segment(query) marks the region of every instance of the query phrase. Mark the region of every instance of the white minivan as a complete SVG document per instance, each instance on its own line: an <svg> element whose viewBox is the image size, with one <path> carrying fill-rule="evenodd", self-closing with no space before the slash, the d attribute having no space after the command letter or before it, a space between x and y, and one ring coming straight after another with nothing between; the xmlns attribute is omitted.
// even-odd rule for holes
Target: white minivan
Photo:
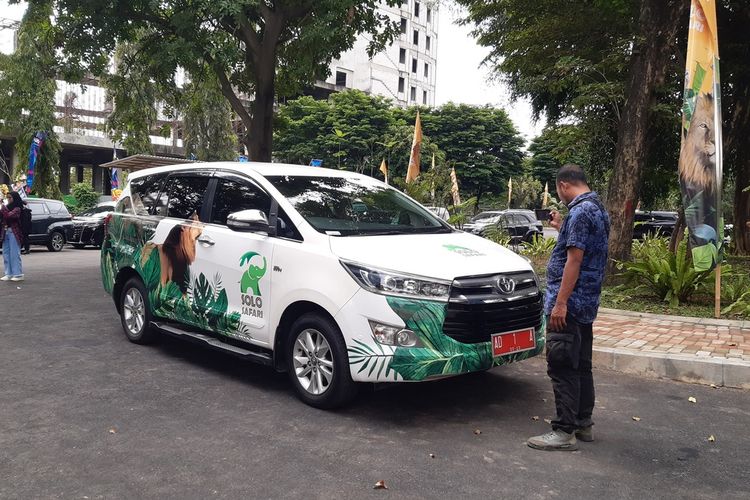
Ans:
<svg viewBox="0 0 750 500"><path fill-rule="evenodd" d="M528 261L505 248L480 237L457 230L396 189L365 175L315 167L277 164L221 162L159 167L132 173L113 214L108 218L101 254L101 271L105 290L112 295L128 339L139 344L152 341L159 332L178 336L286 371L301 400L322 409L338 406L353 398L359 382L421 381L479 371L540 354L544 347L544 315L538 281Z"/></svg>

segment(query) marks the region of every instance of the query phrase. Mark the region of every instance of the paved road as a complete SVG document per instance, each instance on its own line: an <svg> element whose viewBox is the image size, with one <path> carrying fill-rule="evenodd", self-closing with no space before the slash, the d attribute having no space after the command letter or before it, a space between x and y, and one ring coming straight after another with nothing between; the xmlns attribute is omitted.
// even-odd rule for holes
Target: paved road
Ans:
<svg viewBox="0 0 750 500"><path fill-rule="evenodd" d="M20 287L0 282L0 498L426 498L748 498L747 459L750 446L750 392L643 379L598 371L597 441L572 454L533 451L524 445L526 436L543 431L552 409L550 388L541 361L531 361L485 373L426 384L410 384L366 393L352 408L332 414L299 404L283 375L168 338L152 348L129 344L122 333L113 306L99 284L98 251L64 250L60 255L38 250L24 260L28 280ZM390 491L373 491L373 484L385 479Z"/></svg>

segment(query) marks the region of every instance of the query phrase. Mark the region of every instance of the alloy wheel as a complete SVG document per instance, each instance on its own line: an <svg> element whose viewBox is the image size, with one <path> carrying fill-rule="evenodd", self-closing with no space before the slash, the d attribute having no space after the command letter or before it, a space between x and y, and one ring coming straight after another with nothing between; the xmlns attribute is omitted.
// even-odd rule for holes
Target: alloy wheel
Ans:
<svg viewBox="0 0 750 500"><path fill-rule="evenodd" d="M333 379L334 371L333 357L329 343L320 331L309 328L299 333L295 340L293 352L293 367L299 383L304 390L313 395L320 395L328 390Z"/></svg>
<svg viewBox="0 0 750 500"><path fill-rule="evenodd" d="M130 288L126 294L123 306L123 312L126 328L128 329L128 333L134 336L139 335L145 323L145 304L142 296L139 290L135 288Z"/></svg>

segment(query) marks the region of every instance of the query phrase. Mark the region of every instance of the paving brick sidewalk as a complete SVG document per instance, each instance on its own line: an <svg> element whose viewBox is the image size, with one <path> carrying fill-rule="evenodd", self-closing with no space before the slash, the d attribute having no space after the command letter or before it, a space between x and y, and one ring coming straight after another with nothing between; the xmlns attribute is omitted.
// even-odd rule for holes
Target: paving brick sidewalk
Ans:
<svg viewBox="0 0 750 500"><path fill-rule="evenodd" d="M608 309L602 309L594 326L595 365L631 373L639 373L694 382L750 388L750 321L733 321L658 315Z"/></svg>

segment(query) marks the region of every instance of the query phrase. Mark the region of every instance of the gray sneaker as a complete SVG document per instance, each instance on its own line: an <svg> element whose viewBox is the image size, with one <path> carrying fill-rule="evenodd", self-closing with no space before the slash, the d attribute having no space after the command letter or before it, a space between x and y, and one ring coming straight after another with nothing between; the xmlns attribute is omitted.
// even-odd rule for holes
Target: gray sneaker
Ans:
<svg viewBox="0 0 750 500"><path fill-rule="evenodd" d="M575 433L567 433L561 430L553 430L548 433L532 437L527 440L527 445L532 448L540 450L551 451L574 451L578 449Z"/></svg>
<svg viewBox="0 0 750 500"><path fill-rule="evenodd" d="M593 442L594 440L593 432L592 427L594 426L588 426L575 430L575 437L579 440L585 442Z"/></svg>

